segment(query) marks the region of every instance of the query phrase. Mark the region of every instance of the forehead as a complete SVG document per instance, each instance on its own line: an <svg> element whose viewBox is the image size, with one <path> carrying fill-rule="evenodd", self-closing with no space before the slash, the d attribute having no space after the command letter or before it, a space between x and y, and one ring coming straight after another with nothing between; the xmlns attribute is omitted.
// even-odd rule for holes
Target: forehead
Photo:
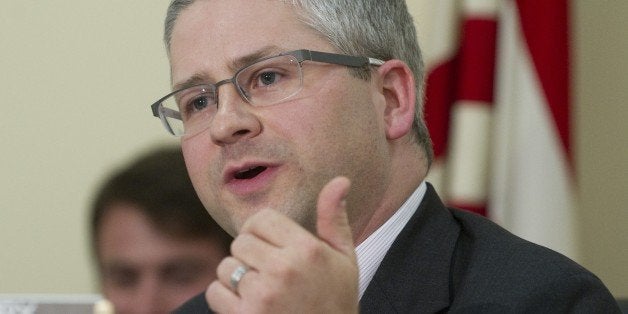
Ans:
<svg viewBox="0 0 628 314"><path fill-rule="evenodd" d="M300 49L331 50L331 45L320 34L304 24L299 17L293 5L279 0L210 0L206 1L197 1L182 11L178 17L173 29L170 49L172 80L174 84L196 74L202 74L217 79L223 79L226 72L233 74L233 70L230 66L250 54L260 50L280 50L284 51ZM267 47L277 47L277 49L267 49Z"/></svg>
<svg viewBox="0 0 628 314"><path fill-rule="evenodd" d="M116 203L111 205L101 224L97 244L99 256L105 260L113 259L115 260L158 261L170 258L174 256L205 256L211 247L218 247L209 240L201 239L186 239L174 238L166 235L160 230L156 229L145 215L135 205L124 203Z"/></svg>

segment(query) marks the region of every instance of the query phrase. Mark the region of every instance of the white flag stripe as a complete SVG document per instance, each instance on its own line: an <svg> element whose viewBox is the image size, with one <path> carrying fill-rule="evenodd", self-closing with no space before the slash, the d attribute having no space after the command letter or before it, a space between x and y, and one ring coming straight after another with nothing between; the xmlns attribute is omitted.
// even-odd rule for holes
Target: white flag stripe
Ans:
<svg viewBox="0 0 628 314"><path fill-rule="evenodd" d="M447 191L444 186L445 178L445 158L440 158L434 160L430 168L427 176L425 180L431 183L444 201L448 199L448 195Z"/></svg>
<svg viewBox="0 0 628 314"><path fill-rule="evenodd" d="M421 27L417 27L417 31L423 55L424 62L428 69L435 67L434 66L452 58L457 51L457 47L459 35L458 30L459 22L456 15L457 11L456 7L460 3L456 0L441 0L437 1L429 0L419 0L417 1L407 1L409 8L417 20L420 20ZM433 35L438 33L438 37Z"/></svg>
<svg viewBox="0 0 628 314"><path fill-rule="evenodd" d="M451 134L448 157L448 199L456 204L470 204L477 205L486 203L487 194L488 166L491 124L491 106L485 103L468 101L459 101L453 106Z"/></svg>
<svg viewBox="0 0 628 314"><path fill-rule="evenodd" d="M475 18L483 18L494 19L498 12L499 0L465 0L463 3L463 11L466 16L472 16Z"/></svg>
<svg viewBox="0 0 628 314"><path fill-rule="evenodd" d="M494 118L495 122L491 184L489 207L489 216L512 232L533 242L549 247L575 259L578 257L574 226L574 214L573 210L574 192L567 163L547 102L545 98L520 29L516 8L512 2L506 0L500 18L501 23L498 41L497 83Z"/></svg>

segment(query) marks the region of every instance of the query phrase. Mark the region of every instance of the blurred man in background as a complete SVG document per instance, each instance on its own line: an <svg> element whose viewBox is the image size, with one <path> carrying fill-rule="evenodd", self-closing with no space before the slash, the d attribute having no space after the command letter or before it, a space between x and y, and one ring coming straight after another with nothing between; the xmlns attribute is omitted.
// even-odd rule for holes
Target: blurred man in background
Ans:
<svg viewBox="0 0 628 314"><path fill-rule="evenodd" d="M113 173L101 186L94 199L91 215L91 234L94 253L101 281L102 294L114 305L117 313L150 313L169 312L191 297L203 291L216 276L215 270L220 260L228 254L231 238L211 218L199 200L188 177L180 148L174 147L154 150L142 156L127 166Z"/></svg>

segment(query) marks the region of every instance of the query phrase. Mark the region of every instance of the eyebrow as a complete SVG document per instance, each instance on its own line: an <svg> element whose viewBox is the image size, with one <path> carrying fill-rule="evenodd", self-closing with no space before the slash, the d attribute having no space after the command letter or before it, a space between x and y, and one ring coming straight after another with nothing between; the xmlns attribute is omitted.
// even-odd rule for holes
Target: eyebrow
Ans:
<svg viewBox="0 0 628 314"><path fill-rule="evenodd" d="M263 58L278 54L286 50L274 45L268 45L242 56L230 61L227 67L234 73L240 69L257 61ZM202 84L206 84L211 81L211 78L207 75L201 72L197 72L184 81L173 85L173 91L175 91Z"/></svg>
<svg viewBox="0 0 628 314"><path fill-rule="evenodd" d="M240 57L234 60L232 60L228 67L234 72L263 58L276 55L282 52L286 51L286 50L274 45L268 45L270 46L265 46L252 52L246 55Z"/></svg>
<svg viewBox="0 0 628 314"><path fill-rule="evenodd" d="M186 80L180 83L173 85L173 91L176 91L198 85L206 83L210 80L209 77L201 73L196 73Z"/></svg>

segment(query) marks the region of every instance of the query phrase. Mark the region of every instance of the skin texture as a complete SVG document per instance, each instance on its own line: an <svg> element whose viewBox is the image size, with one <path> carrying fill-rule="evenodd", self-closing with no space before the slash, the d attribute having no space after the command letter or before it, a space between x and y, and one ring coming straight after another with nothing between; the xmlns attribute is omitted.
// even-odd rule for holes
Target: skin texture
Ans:
<svg viewBox="0 0 628 314"><path fill-rule="evenodd" d="M193 296L206 289L207 285L216 278L215 269L225 254L221 248L213 242L205 239L176 239L166 236L154 228L146 217L131 204L121 203L113 203L103 220L99 236L98 248L99 264L102 276L102 291L106 298L114 304L117 313L168 313Z"/></svg>
<svg viewBox="0 0 628 314"><path fill-rule="evenodd" d="M220 87L218 110L207 130L193 137L183 138L182 147L188 171L199 197L216 221L236 238L232 245L232 256L223 260L218 269L218 279L207 290L206 297L211 307L218 312L275 313L281 312L357 313L357 268L353 247L365 239L394 213L421 181L427 168L422 152L412 140L411 127L414 111L414 82L407 65L397 60L391 60L373 70L372 80L366 81L352 76L346 67L310 62L303 63L304 79L303 91L286 101L268 107L254 107L243 101L231 84ZM290 50L305 49L334 52L334 48L314 31L299 22L292 7L279 1L235 1L198 1L182 11L174 27L170 54L172 82L176 86L196 76L212 82L231 77L249 56L263 57ZM230 274L241 264L251 265L251 270L244 275L236 292L229 285ZM234 180L232 172L265 165L266 170L251 180Z"/></svg>

